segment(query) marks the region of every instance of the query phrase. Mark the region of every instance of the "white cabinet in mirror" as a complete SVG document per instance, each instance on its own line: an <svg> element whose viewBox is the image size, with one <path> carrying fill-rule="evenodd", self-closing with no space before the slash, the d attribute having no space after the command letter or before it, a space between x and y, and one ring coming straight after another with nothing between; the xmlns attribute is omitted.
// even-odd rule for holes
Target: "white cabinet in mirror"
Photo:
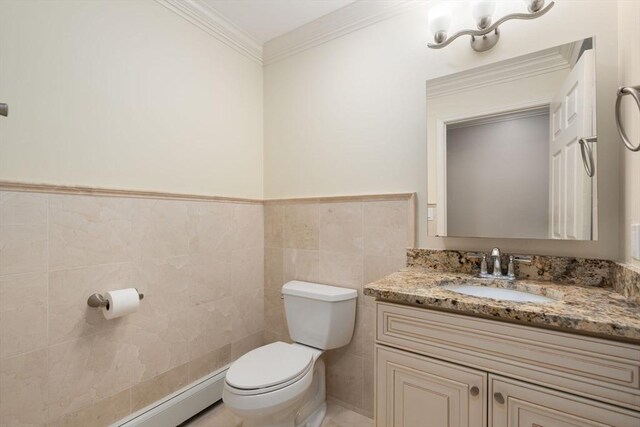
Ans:
<svg viewBox="0 0 640 427"><path fill-rule="evenodd" d="M427 81L428 177L428 204L436 213L431 228L437 236L507 238L597 240L597 175L596 87L595 45L593 37L567 44Z"/></svg>

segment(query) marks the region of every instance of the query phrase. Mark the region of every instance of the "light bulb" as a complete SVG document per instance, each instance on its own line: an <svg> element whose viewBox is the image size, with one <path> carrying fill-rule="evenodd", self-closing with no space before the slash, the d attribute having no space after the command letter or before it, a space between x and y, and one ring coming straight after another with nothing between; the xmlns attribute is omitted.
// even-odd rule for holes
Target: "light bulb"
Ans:
<svg viewBox="0 0 640 427"><path fill-rule="evenodd" d="M446 38L446 34L451 24L451 10L444 3L440 3L429 9L429 17L428 21L430 30L433 35L436 42L439 43L443 42Z"/></svg>
<svg viewBox="0 0 640 427"><path fill-rule="evenodd" d="M496 7L496 2L492 0L471 0L471 12L472 16L476 23L479 29L483 29L489 26L491 23L492 16L495 11Z"/></svg>

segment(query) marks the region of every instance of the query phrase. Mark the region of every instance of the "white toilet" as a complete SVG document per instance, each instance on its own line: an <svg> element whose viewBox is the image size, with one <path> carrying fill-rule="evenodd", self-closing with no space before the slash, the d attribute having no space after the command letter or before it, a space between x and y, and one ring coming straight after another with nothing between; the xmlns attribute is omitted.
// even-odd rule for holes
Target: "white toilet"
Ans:
<svg viewBox="0 0 640 427"><path fill-rule="evenodd" d="M357 294L356 290L299 281L293 281L284 285L282 290L289 333L294 343L277 342L260 347L244 355L232 364L227 373L223 393L223 401L232 412L244 419L243 427L319 427L326 413L325 372L324 363L320 357L324 351L345 346L350 342L354 329Z"/></svg>

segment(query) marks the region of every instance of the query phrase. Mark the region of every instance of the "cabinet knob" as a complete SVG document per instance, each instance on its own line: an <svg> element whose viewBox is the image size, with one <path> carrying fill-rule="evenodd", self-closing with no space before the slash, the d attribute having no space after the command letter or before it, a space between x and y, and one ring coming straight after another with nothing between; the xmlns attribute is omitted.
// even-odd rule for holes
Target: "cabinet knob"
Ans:
<svg viewBox="0 0 640 427"><path fill-rule="evenodd" d="M470 392L471 396L475 396L474 397L479 395L479 388L477 386L473 386L472 388L471 386Z"/></svg>
<svg viewBox="0 0 640 427"><path fill-rule="evenodd" d="M505 402L504 396L501 393L497 392L495 393L494 394L494 399L495 399L497 403L502 404L506 403Z"/></svg>

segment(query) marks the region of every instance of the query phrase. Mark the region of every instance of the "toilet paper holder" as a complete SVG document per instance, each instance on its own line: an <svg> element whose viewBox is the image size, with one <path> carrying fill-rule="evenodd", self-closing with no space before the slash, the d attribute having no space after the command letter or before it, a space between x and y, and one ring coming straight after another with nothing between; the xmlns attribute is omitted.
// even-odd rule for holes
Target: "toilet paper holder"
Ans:
<svg viewBox="0 0 640 427"><path fill-rule="evenodd" d="M108 310L109 306L109 302L103 295L99 293L94 293L88 298L87 303L89 307L96 308L106 307ZM139 292L136 288L140 301L144 298L144 294Z"/></svg>

